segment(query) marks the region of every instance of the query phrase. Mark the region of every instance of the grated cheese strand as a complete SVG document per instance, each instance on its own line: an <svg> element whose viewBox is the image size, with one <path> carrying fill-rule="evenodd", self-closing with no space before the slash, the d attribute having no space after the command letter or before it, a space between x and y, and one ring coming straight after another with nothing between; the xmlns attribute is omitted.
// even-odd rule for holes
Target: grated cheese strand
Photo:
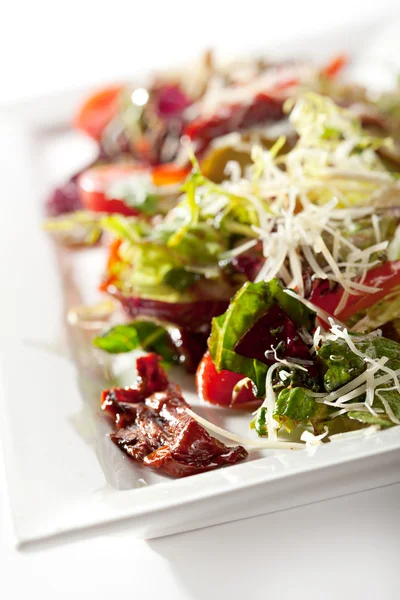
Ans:
<svg viewBox="0 0 400 600"><path fill-rule="evenodd" d="M324 310L316 306L311 302L302 297L297 294L293 290L285 289L284 292L289 295L298 300L311 310L316 313L319 318L323 321L327 323L332 319L330 314ZM345 325L338 320L334 318L334 322L338 325L345 327Z"/></svg>
<svg viewBox="0 0 400 600"><path fill-rule="evenodd" d="M304 449L305 444L301 443L274 440L263 440L246 438L220 427L200 416L189 408L186 408L186 413L207 429L225 438L249 448L270 449L287 449L291 450L298 449Z"/></svg>
<svg viewBox="0 0 400 600"><path fill-rule="evenodd" d="M276 442L277 436L277 424L273 417L274 409L275 409L276 395L273 389L272 382L272 378L274 371L281 366L282 362L277 362L269 368L266 377L266 397L262 405L263 407L267 406L267 421L268 439Z"/></svg>

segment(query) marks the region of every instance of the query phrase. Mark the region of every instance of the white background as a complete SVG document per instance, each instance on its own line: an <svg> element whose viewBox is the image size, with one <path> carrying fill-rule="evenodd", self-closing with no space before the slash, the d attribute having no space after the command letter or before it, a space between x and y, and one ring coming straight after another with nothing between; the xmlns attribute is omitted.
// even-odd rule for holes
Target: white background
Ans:
<svg viewBox="0 0 400 600"><path fill-rule="evenodd" d="M399 598L398 567L400 544L400 484L261 517L149 542L134 540L128 528L110 529L95 537L86 534L59 545L46 544L35 550L18 552L14 549L10 516L6 499L3 466L0 460L0 597L12 600L29 597L44 599L108 598L113 597L173 600L284 598L327 600L339 598L392 600ZM109 80L117 80L155 66L185 61L203 48L216 45L228 51L249 49L317 32L328 32L336 26L363 21L380 23L395 13L397 1L382 0L368 5L365 1L274 2L247 0L241 3L210 1L199 2L116 0L107 3L83 1L48 2L15 1L2 8L0 38L0 103Z"/></svg>
<svg viewBox="0 0 400 600"><path fill-rule="evenodd" d="M1 71L0 98L3 101L115 79L141 72L149 67L166 67L172 63L181 62L197 55L201 49L218 46L226 52L278 46L280 41L330 31L340 25L374 23L378 26L382 21L389 21L395 12L400 13L398 0L250 0L114 0L107 2L99 0L69 0L64 2L47 0L14 0L2 3L1 13L0 58ZM343 35L343 44L347 45L349 34L347 30Z"/></svg>

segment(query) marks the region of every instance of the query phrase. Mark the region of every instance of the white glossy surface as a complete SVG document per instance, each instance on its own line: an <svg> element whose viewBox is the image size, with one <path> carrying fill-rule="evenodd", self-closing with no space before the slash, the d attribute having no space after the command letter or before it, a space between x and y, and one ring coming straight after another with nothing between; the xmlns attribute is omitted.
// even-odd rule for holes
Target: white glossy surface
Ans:
<svg viewBox="0 0 400 600"><path fill-rule="evenodd" d="M4 474L0 465L0 503L2 519L0 523L0 594L13 599L25 598L33 592L44 598L106 598L123 593L128 596L185 600L221 597L253 599L267 595L284 598L331 599L338 597L356 599L382 598L389 600L398 598L397 563L400 528L399 514L400 484L287 511L146 543L132 538L129 526L125 523L117 530L102 530L94 538L84 535L68 544L42 546L38 553L21 553L14 550L8 506L4 501ZM9 54L11 35L21 50L19 68L7 61L15 81L15 97L28 95L21 76L28 62L29 94L61 88L66 83L84 83L93 72L91 59L81 65L81 53L90 41L95 45L97 32L77 37L73 45L73 56L77 57L70 70L63 68L59 77L51 77L59 52L48 56L48 35L40 45L29 12L21 21L20 2L15 2L15 20L23 37L31 47L39 46L39 50L27 53L12 31L3 31L1 40L4 45L3 57ZM319 3L314 3L312 15L300 5L289 26L289 31L312 28L326 22ZM355 2L351 7L358 23L360 13L377 14L390 3L380 3L378 8ZM348 16L350 5L338 2L331 14L335 23ZM59 41L69 59L68 39L54 28L50 36L56 49ZM272 23L276 25L288 11L287 4L273 10ZM56 14L72 25L77 20L72 1L66 14ZM111 74L116 65L97 61L97 78L101 72ZM111 28L108 10L96 20L96 27ZM217 32L223 43L224 35L217 18L209 36L214 42ZM204 26L189 32L195 44L204 39ZM3 98L13 99L12 79L5 76L6 88ZM89 17L88 3L79 2L79 9ZM47 3L37 2L31 5L36 14ZM35 69L30 67L41 53L45 57ZM110 39L118 40L121 29L116 28ZM132 59L122 59L127 73ZM143 43L145 34L140 31L139 44ZM265 35L264 21L259 19L260 27ZM150 60L156 60L156 49L150 55ZM212 14L222 14L214 5ZM27 386L27 380L20 376L21 383ZM239 555L233 566L230 559ZM260 32L255 43L263 39Z"/></svg>
<svg viewBox="0 0 400 600"><path fill-rule="evenodd" d="M9 511L4 492L0 487L0 594L13 600L20 600L38 593L43 600L62 600L95 598L105 600L114 597L173 600L204 600L218 598L257 600L264 597L268 588L268 597L288 600L294 597L300 600L336 600L340 597L346 600L398 600L397 566L400 530L399 510L400 484L258 517L147 542L135 539L128 525L77 537L70 536L60 544L44 544L32 551L18 551L14 550ZM4 472L0 461L0 478L4 481ZM332 576L332 569L338 570L337 576Z"/></svg>

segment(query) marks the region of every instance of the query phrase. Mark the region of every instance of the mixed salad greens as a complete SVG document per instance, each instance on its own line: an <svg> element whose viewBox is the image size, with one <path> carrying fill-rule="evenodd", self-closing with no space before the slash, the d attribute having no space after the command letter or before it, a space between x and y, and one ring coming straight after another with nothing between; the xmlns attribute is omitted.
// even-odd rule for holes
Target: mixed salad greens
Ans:
<svg viewBox="0 0 400 600"><path fill-rule="evenodd" d="M368 91L338 79L345 62L341 56L322 68L308 63L272 63L253 61L217 69L209 53L198 68L189 76L157 77L148 88L126 86L105 90L89 99L76 117L77 126L99 141L99 159L56 191L48 203L50 218L45 225L61 242L87 244L109 241L109 256L101 289L120 303L129 317L95 337L94 346L109 353L124 353L140 347L161 356L165 363L183 364L188 371L195 371L200 398L227 407L253 407L251 426L257 435L279 445L278 433L308 427L319 438L367 427L383 428L400 424L400 116L398 91L372 98Z"/></svg>

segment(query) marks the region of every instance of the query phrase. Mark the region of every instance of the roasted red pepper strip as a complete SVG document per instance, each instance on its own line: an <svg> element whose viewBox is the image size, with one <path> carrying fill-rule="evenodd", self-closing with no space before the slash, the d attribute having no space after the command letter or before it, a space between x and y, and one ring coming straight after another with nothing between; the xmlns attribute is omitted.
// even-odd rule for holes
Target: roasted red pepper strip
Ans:
<svg viewBox="0 0 400 600"><path fill-rule="evenodd" d="M109 249L109 255L108 257L106 274L99 286L99 290L103 292L107 292L110 287L116 282L117 278L117 274L118 266L121 260L119 253L119 250L123 240L116 239L111 242Z"/></svg>
<svg viewBox="0 0 400 600"><path fill-rule="evenodd" d="M342 288L324 293L323 282L314 289L309 299L314 304L340 320L344 322L360 311L367 309L374 305L382 299L396 286L400 285L400 260L396 261L388 261L384 264L370 270L363 281L363 284L380 289L374 293L363 293L360 295L350 295L347 300L345 307L339 313L335 315L335 310L339 304L344 292Z"/></svg>
<svg viewBox="0 0 400 600"><path fill-rule="evenodd" d="M333 78L337 76L344 68L348 64L349 60L345 54L340 54L335 57L327 64L321 69L321 74L328 78Z"/></svg>
<svg viewBox="0 0 400 600"><path fill-rule="evenodd" d="M194 120L187 125L183 133L193 141L198 141L199 143L206 144L216 137L224 135L231 132L251 127L269 120L280 120L283 116L283 107L284 99L280 97L264 92L257 93L251 102L244 104L235 104L221 107L215 114L209 117L200 117Z"/></svg>
<svg viewBox="0 0 400 600"><path fill-rule="evenodd" d="M74 121L74 126L83 131L96 140L100 140L102 134L104 129L115 116L118 109L118 99L123 86L112 86L98 91L86 99L77 112Z"/></svg>
<svg viewBox="0 0 400 600"><path fill-rule="evenodd" d="M172 163L167 163L160 165L156 166L151 169L151 174L154 185L159 186L164 186L173 184L177 184L183 182L189 173L191 168L185 167L180 167Z"/></svg>

